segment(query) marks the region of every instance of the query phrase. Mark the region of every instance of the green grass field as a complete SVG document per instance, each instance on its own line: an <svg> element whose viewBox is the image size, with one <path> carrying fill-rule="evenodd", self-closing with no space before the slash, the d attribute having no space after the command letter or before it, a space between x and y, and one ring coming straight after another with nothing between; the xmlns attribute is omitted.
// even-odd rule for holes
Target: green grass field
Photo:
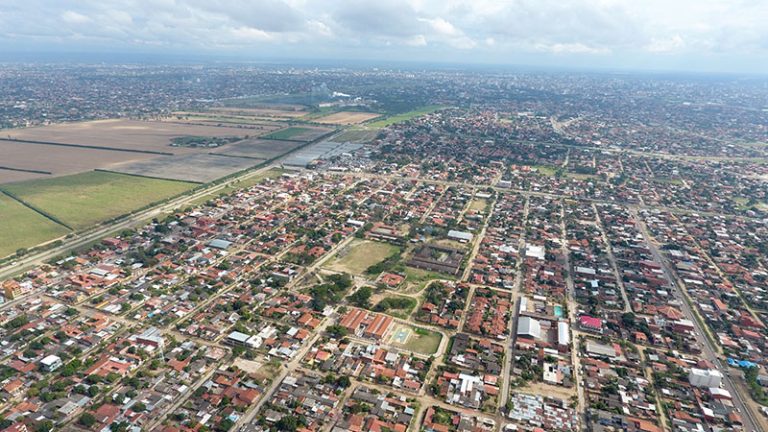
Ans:
<svg viewBox="0 0 768 432"><path fill-rule="evenodd" d="M315 131L313 129L301 127L290 127L263 136L262 138L266 139L289 140L302 140L298 138L309 133L313 133Z"/></svg>
<svg viewBox="0 0 768 432"><path fill-rule="evenodd" d="M407 286L406 291L410 293L416 293L422 291L430 281L437 279L444 280L450 280L455 278L448 275L407 266L403 264L399 264L392 269L398 273L402 273L406 275L406 282Z"/></svg>
<svg viewBox="0 0 768 432"><path fill-rule="evenodd" d="M335 142L347 142L364 144L373 141L376 137L379 131L376 129L348 129L333 138Z"/></svg>
<svg viewBox="0 0 768 432"><path fill-rule="evenodd" d="M421 116L422 116L436 111L446 107L438 105L431 105L419 109L386 117L386 118L369 123L365 123L365 125L374 128L382 128L393 124L402 122Z"/></svg>
<svg viewBox="0 0 768 432"><path fill-rule="evenodd" d="M44 242L66 235L69 231L64 227L54 222L7 196L0 194L0 242L0 259L13 254L19 249L32 247Z"/></svg>
<svg viewBox="0 0 768 432"><path fill-rule="evenodd" d="M402 347L408 350L427 355L431 355L437 352L441 342L442 338L441 334L433 331L401 324L396 324L394 328L391 330L391 334L395 336L402 327L408 329L410 333L405 344L403 344L390 340L390 344Z"/></svg>
<svg viewBox="0 0 768 432"><path fill-rule="evenodd" d="M337 254L326 266L330 269L359 275L363 274L368 267L383 261L388 257L397 253L398 249L396 246L385 243L367 240L362 240L356 239L352 243Z"/></svg>
<svg viewBox="0 0 768 432"><path fill-rule="evenodd" d="M84 173L50 179L35 180L7 185L2 188L37 209L56 218L75 229L83 229L103 221L129 213L150 204L181 193L197 186L192 183L146 178L114 173L93 171Z"/></svg>

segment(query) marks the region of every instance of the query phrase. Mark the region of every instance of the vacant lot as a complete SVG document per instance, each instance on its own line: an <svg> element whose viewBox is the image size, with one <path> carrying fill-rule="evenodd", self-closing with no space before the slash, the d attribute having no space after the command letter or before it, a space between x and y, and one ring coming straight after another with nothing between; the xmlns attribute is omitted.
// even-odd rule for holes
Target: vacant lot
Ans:
<svg viewBox="0 0 768 432"><path fill-rule="evenodd" d="M315 119L316 122L321 123L339 125L345 125L356 124L364 122L381 116L381 114L364 112L342 111Z"/></svg>
<svg viewBox="0 0 768 432"><path fill-rule="evenodd" d="M276 140L254 139L250 139L231 144L216 150L215 153L228 155L261 159L271 159L286 153L301 145L301 142Z"/></svg>
<svg viewBox="0 0 768 432"><path fill-rule="evenodd" d="M0 194L0 242L0 258L11 255L21 248L29 248L67 234L68 230L64 227L48 219L7 196Z"/></svg>
<svg viewBox="0 0 768 432"><path fill-rule="evenodd" d="M389 244L367 240L355 240L336 254L331 260L327 267L332 270L350 273L359 275L363 274L368 267L383 261L388 257L397 253L398 247Z"/></svg>
<svg viewBox="0 0 768 432"><path fill-rule="evenodd" d="M236 136L241 137L259 135L266 132L245 127L223 127L182 124L160 121L142 121L119 119L60 124L20 129L8 129L0 131L0 136L5 137L10 136L15 139L94 146L123 149L183 154L204 152L204 149L174 148L170 146L171 138L186 136L200 136L213 137Z"/></svg>
<svg viewBox="0 0 768 432"><path fill-rule="evenodd" d="M257 165L262 162L257 159L228 156L218 154L214 155L208 154L191 154L182 156L163 156L145 161L114 166L110 170L115 172L167 179L201 183L206 183Z"/></svg>
<svg viewBox="0 0 768 432"><path fill-rule="evenodd" d="M151 179L113 173L97 172L90 172L50 179L36 180L6 185L2 188L32 206L60 220L75 229L81 229L133 211L152 203L181 193L195 186L190 183Z"/></svg>
<svg viewBox="0 0 768 432"><path fill-rule="evenodd" d="M437 352L442 339L442 335L436 332L418 327L410 326L402 324L396 324L390 333L388 343L396 347L399 347L419 353L427 355L431 355Z"/></svg>
<svg viewBox="0 0 768 432"><path fill-rule="evenodd" d="M319 127L291 127L262 136L266 139L284 140L305 141L312 141L332 131L332 129Z"/></svg>
<svg viewBox="0 0 768 432"><path fill-rule="evenodd" d="M0 141L0 165L13 168L44 171L51 172L54 176L78 173L99 168L107 169L117 163L144 161L158 156L147 154L102 150L23 143L6 141ZM21 180L45 176L12 174L4 169L0 174L0 182Z"/></svg>
<svg viewBox="0 0 768 432"><path fill-rule="evenodd" d="M421 116L437 111L445 107L437 105L428 106L415 110L390 116L378 121L368 124L368 126L375 128L382 128L393 124L402 122Z"/></svg>

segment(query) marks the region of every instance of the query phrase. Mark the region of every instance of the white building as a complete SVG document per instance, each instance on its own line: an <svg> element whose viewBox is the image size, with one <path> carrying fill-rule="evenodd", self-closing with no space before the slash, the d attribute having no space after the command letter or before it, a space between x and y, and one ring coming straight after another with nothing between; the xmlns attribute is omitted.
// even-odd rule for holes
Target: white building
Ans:
<svg viewBox="0 0 768 432"><path fill-rule="evenodd" d="M720 387L723 377L722 373L715 369L705 369L691 368L689 375L689 382L692 386L704 388Z"/></svg>
<svg viewBox="0 0 768 432"><path fill-rule="evenodd" d="M51 372L57 369L63 365L62 359L55 355L49 355L41 360L40 362L43 369L48 372Z"/></svg>

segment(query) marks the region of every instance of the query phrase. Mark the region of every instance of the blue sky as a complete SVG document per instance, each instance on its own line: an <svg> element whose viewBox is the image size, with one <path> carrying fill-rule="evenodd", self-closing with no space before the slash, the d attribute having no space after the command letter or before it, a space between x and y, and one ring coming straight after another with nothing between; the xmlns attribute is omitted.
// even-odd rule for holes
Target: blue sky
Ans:
<svg viewBox="0 0 768 432"><path fill-rule="evenodd" d="M389 60L640 69L663 69L768 73L768 0L377 0L78 0L5 0L0 10L0 52L105 52L190 54L235 57L250 60L280 58Z"/></svg>

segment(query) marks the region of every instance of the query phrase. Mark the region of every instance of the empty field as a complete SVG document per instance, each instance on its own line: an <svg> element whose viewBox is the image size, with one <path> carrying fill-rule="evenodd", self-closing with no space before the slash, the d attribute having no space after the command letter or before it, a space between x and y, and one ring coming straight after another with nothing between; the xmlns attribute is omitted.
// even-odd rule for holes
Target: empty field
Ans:
<svg viewBox="0 0 768 432"><path fill-rule="evenodd" d="M145 161L158 155L94 149L4 141L0 141L1 165L13 168L43 171L51 172L53 176L72 174L100 168L106 169L118 163ZM10 171L2 170L0 177L0 183L37 178L48 177L44 175L32 175L28 173L14 173Z"/></svg>
<svg viewBox="0 0 768 432"><path fill-rule="evenodd" d="M255 159L230 156L218 154L214 155L208 154L191 154L182 156L161 156L150 160L114 166L111 171L142 176L201 183L209 182L257 165L263 161Z"/></svg>
<svg viewBox="0 0 768 432"><path fill-rule="evenodd" d="M321 123L339 125L345 125L356 124L364 122L381 116L381 114L364 112L345 111L341 111L315 119L316 122Z"/></svg>
<svg viewBox="0 0 768 432"><path fill-rule="evenodd" d="M388 343L396 347L400 347L409 350L426 355L431 355L437 352L443 336L439 333L417 327L400 324L396 324L390 332Z"/></svg>
<svg viewBox="0 0 768 432"><path fill-rule="evenodd" d="M35 180L7 185L2 188L32 206L58 219L76 229L81 229L133 211L152 203L181 193L195 186L190 183L152 179L105 172L89 172L80 174L49 179Z"/></svg>
<svg viewBox="0 0 768 432"><path fill-rule="evenodd" d="M366 240L354 240L352 243L337 253L326 267L332 270L350 273L359 275L364 273L367 268L384 260L398 251L397 247L389 244Z"/></svg>
<svg viewBox="0 0 768 432"><path fill-rule="evenodd" d="M181 154L194 153L204 151L200 149L174 148L170 146L171 139L176 137L189 136L201 136L212 137L235 136L241 137L258 135L267 132L240 127L228 127L206 126L190 124L182 124L160 121L142 121L120 119L116 120L104 120L51 125L20 129L8 129L0 131L0 136L6 137L10 136L14 139L94 146L123 149Z"/></svg>
<svg viewBox="0 0 768 432"><path fill-rule="evenodd" d="M286 153L301 145L301 142L275 140L253 139L250 139L231 144L216 150L215 153L228 155L254 158L261 159L271 159Z"/></svg>
<svg viewBox="0 0 768 432"><path fill-rule="evenodd" d="M299 127L291 127L262 136L266 139L284 140L307 141L312 141L332 131L333 129L317 127L306 127L303 126Z"/></svg>
<svg viewBox="0 0 768 432"><path fill-rule="evenodd" d="M67 229L32 210L6 195L0 194L0 239L0 259L14 253L21 248L29 248L39 244L62 236L68 233Z"/></svg>
<svg viewBox="0 0 768 432"><path fill-rule="evenodd" d="M428 106L415 110L390 116L375 122L368 124L368 126L375 128L382 128L393 124L402 122L437 111L444 108L444 106L432 105L433 106Z"/></svg>

